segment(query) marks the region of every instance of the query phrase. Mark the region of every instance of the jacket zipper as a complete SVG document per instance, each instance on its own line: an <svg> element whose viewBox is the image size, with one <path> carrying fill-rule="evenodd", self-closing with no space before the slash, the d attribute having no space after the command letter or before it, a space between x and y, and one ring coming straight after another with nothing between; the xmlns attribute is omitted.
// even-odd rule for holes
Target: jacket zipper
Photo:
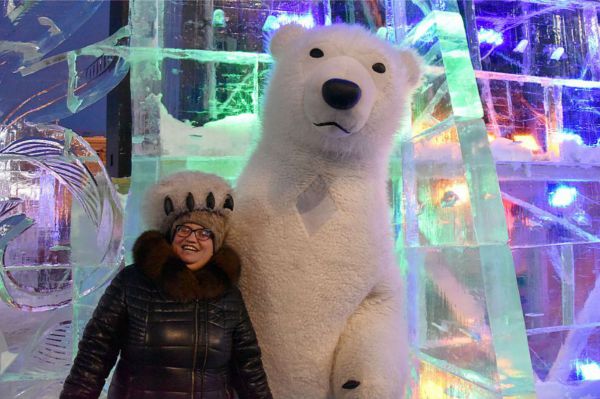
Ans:
<svg viewBox="0 0 600 399"><path fill-rule="evenodd" d="M204 358L202 367L201 372L201 393L202 391L201 397L203 396L204 390L204 375L207 361L208 349L208 303L209 302L205 301L204 306L205 313L204 326L205 339L204 346Z"/></svg>
<svg viewBox="0 0 600 399"><path fill-rule="evenodd" d="M197 356L198 336L198 317L197 313L198 303L196 299L194 309L194 322L195 326L194 335L194 342L193 361L192 374L191 399L194 399L195 389L195 382L196 360Z"/></svg>

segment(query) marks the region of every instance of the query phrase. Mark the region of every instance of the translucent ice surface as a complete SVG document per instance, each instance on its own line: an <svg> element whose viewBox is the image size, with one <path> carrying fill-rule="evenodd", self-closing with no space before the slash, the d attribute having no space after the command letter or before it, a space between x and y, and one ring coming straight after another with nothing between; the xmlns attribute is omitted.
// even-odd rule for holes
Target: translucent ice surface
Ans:
<svg viewBox="0 0 600 399"><path fill-rule="evenodd" d="M264 46L272 32L290 21L307 26L343 22L363 24L380 37L414 47L427 60L427 74L414 99L412 128L402 131L390 167L390 186L400 268L408 280L407 300L415 358L413 397L433 399L466 398L600 398L600 346L598 226L599 203L600 41L598 22L600 6L596 0L562 0L496 1L479 0L271 1L130 1L130 24L102 42L61 54L51 51L93 17L99 1L48 2L11 0L3 2L0 29L0 175L0 240L4 262L1 272L0 389L9 395L30 398L56 397L77 337L104 286L118 265L122 236L127 250L143 227L138 209L146 188L160 177L185 168L213 172L235 182L260 134L260 107L271 61ZM70 131L44 124L74 113L106 94L130 70L133 118L132 175L124 226L109 184L93 153ZM335 208L320 195L309 195L299 205L309 226L318 227ZM55 357L48 343L57 342Z"/></svg>
<svg viewBox="0 0 600 399"><path fill-rule="evenodd" d="M123 79L130 67L118 54L105 54L103 49L126 43L129 34L126 27L99 43L90 43L85 47L58 54L53 51L92 18L103 1L25 1L9 0L1 6L0 31L0 124L9 126L20 121L39 122L50 122L71 115L92 104L103 97Z"/></svg>
<svg viewBox="0 0 600 399"><path fill-rule="evenodd" d="M598 200L598 99L600 58L598 54L598 3L594 1L473 1L458 1L464 23L469 52L483 108L483 120L478 128L480 141L461 141L460 123L447 119L457 112L451 86L440 79L428 79L417 99L414 129L423 132L404 147L404 190L407 200L416 199L406 207L405 239L412 240L426 253L455 242L460 243L459 254L468 253L489 239L508 242L511 256L506 258L506 246L494 249L495 270L486 270L482 261L483 275L493 276L500 289L488 286L484 292L492 336L508 334L507 347L494 340L498 367L513 377L525 376L527 365L523 358L518 369L499 358L504 349L516 356L523 353L516 343L526 337L535 391L540 398L596 398L600 389L594 371L599 362L597 340L599 324L594 305L596 299L598 229L596 225ZM425 263L427 274L410 278L417 290L429 292L417 316L426 326L419 330L425 338L456 334L457 314L472 314L479 292L471 288L477 281L458 277L482 252L450 262L440 255L432 258L410 248L409 257ZM450 79L449 63L437 52L435 41L422 30L414 30L426 39L421 51L433 65L430 76L444 73ZM516 326L508 309L489 307L497 294L503 297L502 306L520 306L525 330L511 329ZM454 375L470 369L457 353L450 356L438 350L431 364L439 360L461 366ZM489 165L483 155L485 133L495 163L497 179L482 173ZM474 194L478 191L489 200L501 198L502 205L478 211ZM500 263L514 263L514 276L503 275L503 279L516 280L517 296L514 282L499 282ZM512 387L500 376L497 394L506 395ZM474 381L488 372L480 365L481 375L462 374L466 380ZM478 231L476 217L483 218L487 227ZM461 81L464 85L471 80L462 68ZM445 71L436 68L444 60ZM502 320L494 326L495 316ZM440 7L440 1L430 7Z"/></svg>
<svg viewBox="0 0 600 399"><path fill-rule="evenodd" d="M110 268L119 263L120 247L121 210L113 189L102 164L88 144L73 132L55 125L33 125L26 123L5 129L0 137L0 189L2 205L0 216L0 241L1 247L0 294L5 302L14 307L25 310L41 311L67 305L73 296L73 281L79 285L75 289L78 295L85 295L99 285L103 284L112 273ZM71 269L75 266L107 268L104 272L87 272L76 277Z"/></svg>
<svg viewBox="0 0 600 399"><path fill-rule="evenodd" d="M103 287L119 268L122 258L122 211L113 187L99 158L84 140L73 132L56 125L31 124L23 121L6 128L0 134L0 300L1 336L6 345L1 350L0 386L3 392L30 397L55 397L61 381L70 366L73 346Z"/></svg>

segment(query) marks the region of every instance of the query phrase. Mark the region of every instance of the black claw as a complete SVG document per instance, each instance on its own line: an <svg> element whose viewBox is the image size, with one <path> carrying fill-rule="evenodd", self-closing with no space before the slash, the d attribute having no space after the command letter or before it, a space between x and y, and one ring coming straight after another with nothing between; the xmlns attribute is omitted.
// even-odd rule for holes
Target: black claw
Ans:
<svg viewBox="0 0 600 399"><path fill-rule="evenodd" d="M209 209L214 209L215 205L215 198L212 192L210 192L207 197L206 200L206 207Z"/></svg>
<svg viewBox="0 0 600 399"><path fill-rule="evenodd" d="M174 211L174 208L173 203L169 196L166 196L164 200L163 206L164 208L165 214L168 215Z"/></svg>
<svg viewBox="0 0 600 399"><path fill-rule="evenodd" d="M349 380L341 386L344 389L353 389L357 388L360 384L360 382L355 380Z"/></svg>
<svg viewBox="0 0 600 399"><path fill-rule="evenodd" d="M191 192L187 194L186 201L186 205L188 209L190 212L193 211L193 210L195 206L195 201L192 193Z"/></svg>
<svg viewBox="0 0 600 399"><path fill-rule="evenodd" d="M229 209L233 211L234 207L234 202L233 197L229 194L227 194L226 199L223 206L224 209Z"/></svg>

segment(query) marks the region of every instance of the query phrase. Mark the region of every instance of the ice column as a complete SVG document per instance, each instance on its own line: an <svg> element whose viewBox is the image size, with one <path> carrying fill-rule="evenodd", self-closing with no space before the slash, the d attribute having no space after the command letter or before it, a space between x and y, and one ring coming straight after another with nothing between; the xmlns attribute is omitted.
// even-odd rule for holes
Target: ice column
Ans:
<svg viewBox="0 0 600 399"><path fill-rule="evenodd" d="M410 298L415 301L409 305L411 322L416 324L412 338L422 362L419 390L423 398L434 391L470 394L475 390L484 389L477 397L492 398L534 398L534 383L525 329L499 185L483 119L483 112L462 20L455 1L435 1L430 3L432 11L407 34L407 43L417 48L430 63L430 74L414 101L424 108L415 110L422 131L403 146L403 176L406 260Z"/></svg>

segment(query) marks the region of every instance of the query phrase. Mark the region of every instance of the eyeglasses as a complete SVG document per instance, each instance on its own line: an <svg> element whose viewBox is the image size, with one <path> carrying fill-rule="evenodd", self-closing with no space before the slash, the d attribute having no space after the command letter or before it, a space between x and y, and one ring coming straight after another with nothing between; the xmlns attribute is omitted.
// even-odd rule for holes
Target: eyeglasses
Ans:
<svg viewBox="0 0 600 399"><path fill-rule="evenodd" d="M214 234L211 229L205 228L193 229L185 225L177 225L175 228L175 235L181 238L185 238L189 237L194 232L196 237L199 241L206 241L214 238Z"/></svg>

